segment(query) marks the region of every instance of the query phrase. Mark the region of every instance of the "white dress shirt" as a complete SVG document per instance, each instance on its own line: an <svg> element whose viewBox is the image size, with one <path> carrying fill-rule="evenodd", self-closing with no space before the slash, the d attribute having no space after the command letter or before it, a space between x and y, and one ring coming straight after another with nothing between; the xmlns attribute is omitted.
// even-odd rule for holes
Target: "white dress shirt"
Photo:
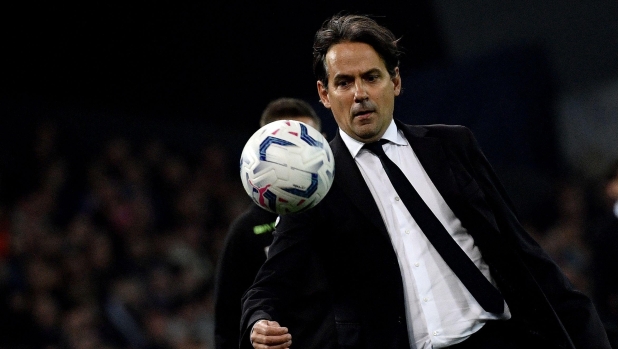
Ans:
<svg viewBox="0 0 618 349"><path fill-rule="evenodd" d="M488 319L510 319L510 311L506 305L504 314L486 313L444 261L425 236L399 197L384 170L378 157L369 151L362 149L363 143L355 140L340 130L340 134L361 172L376 202L389 234L398 259L404 285L406 304L406 314L411 348L416 349L442 348L462 342L481 328ZM426 173L405 137L393 121L382 138L391 141L383 146L386 154L394 163L398 165L416 190L449 233L486 277L495 284L474 240L448 206Z"/></svg>

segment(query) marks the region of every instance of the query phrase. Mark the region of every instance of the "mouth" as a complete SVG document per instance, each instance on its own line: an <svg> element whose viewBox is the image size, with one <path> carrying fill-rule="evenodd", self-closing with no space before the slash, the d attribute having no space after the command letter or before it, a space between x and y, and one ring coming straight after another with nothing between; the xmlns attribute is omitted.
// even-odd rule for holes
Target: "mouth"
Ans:
<svg viewBox="0 0 618 349"><path fill-rule="evenodd" d="M365 110L361 110L353 112L353 114L352 114L354 118L368 118L373 112L374 114L374 110L370 109L363 109Z"/></svg>

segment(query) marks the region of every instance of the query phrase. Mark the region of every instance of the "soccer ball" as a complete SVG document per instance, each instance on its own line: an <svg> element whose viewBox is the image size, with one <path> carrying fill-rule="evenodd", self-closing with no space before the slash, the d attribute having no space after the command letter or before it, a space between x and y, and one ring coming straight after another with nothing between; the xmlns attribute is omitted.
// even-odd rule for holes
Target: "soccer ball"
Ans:
<svg viewBox="0 0 618 349"><path fill-rule="evenodd" d="M240 174L242 183L246 192L257 205L269 211L282 215L290 213L303 211L313 207L323 199L331 187L334 177L334 159L329 144L319 131L304 123L293 120L278 120L263 126L250 137L243 149L240 161Z"/></svg>

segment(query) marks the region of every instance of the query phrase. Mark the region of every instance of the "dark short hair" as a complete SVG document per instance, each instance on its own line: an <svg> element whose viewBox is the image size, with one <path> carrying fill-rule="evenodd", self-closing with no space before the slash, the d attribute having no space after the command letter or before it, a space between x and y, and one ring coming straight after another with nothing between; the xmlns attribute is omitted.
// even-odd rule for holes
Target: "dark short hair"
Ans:
<svg viewBox="0 0 618 349"><path fill-rule="evenodd" d="M309 117L314 120L316 127L320 132L321 128L321 120L309 103L301 99L283 97L274 100L269 103L264 110L261 116L260 122L260 126L263 126L271 122L291 117Z"/></svg>
<svg viewBox="0 0 618 349"><path fill-rule="evenodd" d="M313 48L313 69L315 77L327 87L328 75L325 59L327 53L331 46L344 42L358 42L365 43L373 47L384 62L387 70L391 77L395 77L395 69L399 66L399 62L402 52L398 46L399 39L387 28L379 24L373 19L367 16L350 14L338 14L325 21L320 29L315 33Z"/></svg>

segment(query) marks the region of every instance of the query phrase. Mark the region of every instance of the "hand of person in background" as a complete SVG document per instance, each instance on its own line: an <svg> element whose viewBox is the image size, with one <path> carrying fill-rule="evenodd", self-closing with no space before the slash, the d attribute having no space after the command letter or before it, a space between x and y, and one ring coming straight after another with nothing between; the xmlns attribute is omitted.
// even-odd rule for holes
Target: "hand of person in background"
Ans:
<svg viewBox="0 0 618 349"><path fill-rule="evenodd" d="M260 320L253 325L253 329L250 337L252 345L256 349L262 349L266 348L273 349L282 349L289 348L292 343L292 336L288 332L288 327L281 327L276 321Z"/></svg>

